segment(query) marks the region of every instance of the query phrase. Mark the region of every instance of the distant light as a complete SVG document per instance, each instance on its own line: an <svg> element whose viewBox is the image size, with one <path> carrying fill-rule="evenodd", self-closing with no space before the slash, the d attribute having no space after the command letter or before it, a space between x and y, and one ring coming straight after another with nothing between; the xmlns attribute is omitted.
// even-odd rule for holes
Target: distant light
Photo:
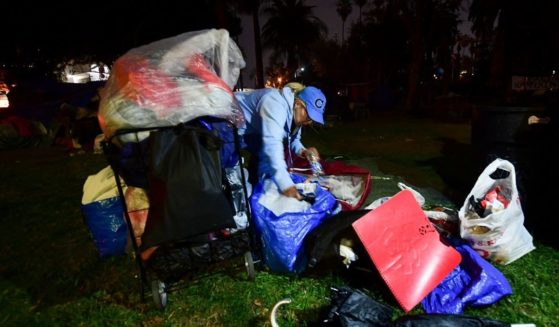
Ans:
<svg viewBox="0 0 559 327"><path fill-rule="evenodd" d="M556 70L552 70L552 75L555 75L556 74Z"/></svg>
<svg viewBox="0 0 559 327"><path fill-rule="evenodd" d="M108 66L103 64L100 66L97 64L91 64L89 73L91 82L92 81L102 81L107 80L110 74L110 72Z"/></svg>
<svg viewBox="0 0 559 327"><path fill-rule="evenodd" d="M8 108L9 106L9 100L6 94L4 93L0 93L0 108Z"/></svg>
<svg viewBox="0 0 559 327"><path fill-rule="evenodd" d="M66 79L68 83L86 83L91 81L91 79L89 73L80 73L78 74L68 74L66 75Z"/></svg>

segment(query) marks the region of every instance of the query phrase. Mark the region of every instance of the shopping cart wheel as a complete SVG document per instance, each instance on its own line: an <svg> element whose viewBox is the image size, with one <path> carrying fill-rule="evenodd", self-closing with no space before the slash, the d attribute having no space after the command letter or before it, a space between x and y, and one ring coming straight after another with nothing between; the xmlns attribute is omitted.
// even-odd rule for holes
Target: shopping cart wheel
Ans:
<svg viewBox="0 0 559 327"><path fill-rule="evenodd" d="M246 251L244 255L245 266L247 274L247 276L249 280L253 280L255 276L254 262L253 259L252 254L250 251Z"/></svg>
<svg viewBox="0 0 559 327"><path fill-rule="evenodd" d="M165 284L161 281L157 280L153 280L151 284L152 288L152 293L153 299L155 304L158 309L164 309L167 303L167 293L165 289Z"/></svg>

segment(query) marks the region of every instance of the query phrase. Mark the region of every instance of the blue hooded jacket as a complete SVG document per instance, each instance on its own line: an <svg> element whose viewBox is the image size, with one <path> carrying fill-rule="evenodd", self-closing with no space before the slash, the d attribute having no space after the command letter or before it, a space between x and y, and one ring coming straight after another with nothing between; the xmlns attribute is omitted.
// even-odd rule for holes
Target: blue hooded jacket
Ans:
<svg viewBox="0 0 559 327"><path fill-rule="evenodd" d="M287 138L289 149L296 154L300 154L304 147L300 140L301 129L291 136L291 130L293 122L293 115L294 93L288 86L280 90L268 88L244 92L235 92L236 97L245 117L245 123L239 130L250 152L257 155L259 159L258 168L258 177L268 176L272 178L280 190L284 190L294 185L287 169L287 164L285 160L283 141Z"/></svg>

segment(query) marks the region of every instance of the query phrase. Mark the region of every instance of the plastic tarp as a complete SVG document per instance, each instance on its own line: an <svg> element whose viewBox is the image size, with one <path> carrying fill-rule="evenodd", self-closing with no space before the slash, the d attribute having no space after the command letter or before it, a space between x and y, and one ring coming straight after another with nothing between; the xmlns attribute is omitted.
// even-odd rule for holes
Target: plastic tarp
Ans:
<svg viewBox="0 0 559 327"><path fill-rule="evenodd" d="M115 62L111 75L102 91L99 112L100 125L105 135L110 137L117 129L172 126L189 121L200 116L212 116L226 119L238 127L245 121L232 92L245 62L238 47L224 29L209 29L181 34L174 37L164 39L130 50Z"/></svg>
<svg viewBox="0 0 559 327"><path fill-rule="evenodd" d="M123 215L123 207L120 198L116 197L87 204L81 207L85 222L89 230L94 243L101 257L106 257L110 256L121 255L125 253L128 235L128 230Z"/></svg>
<svg viewBox="0 0 559 327"><path fill-rule="evenodd" d="M468 306L477 307L487 306L496 302L503 297L512 294L512 289L508 281L503 274L482 257L468 245L455 241L456 245L455 248L462 255L462 262L421 302L426 313L461 314L464 308Z"/></svg>
<svg viewBox="0 0 559 327"><path fill-rule="evenodd" d="M314 203L310 203L286 197L280 194L272 180L264 180L256 185L250 199L254 223L263 243L264 262L272 271L290 273L299 273L303 271L307 263L307 258L304 252L303 242L306 236L326 219L339 212L340 208L334 196L329 192L319 187L315 188ZM292 180L296 183L302 183L306 180L303 177L291 174ZM283 212L275 211L283 207Z"/></svg>

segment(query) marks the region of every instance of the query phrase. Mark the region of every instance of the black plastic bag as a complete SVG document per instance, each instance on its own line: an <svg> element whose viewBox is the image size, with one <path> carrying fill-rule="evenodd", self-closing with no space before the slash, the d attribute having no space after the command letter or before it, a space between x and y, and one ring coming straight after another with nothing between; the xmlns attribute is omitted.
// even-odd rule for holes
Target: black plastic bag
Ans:
<svg viewBox="0 0 559 327"><path fill-rule="evenodd" d="M337 244L334 244L339 240L341 236L349 236L354 240L360 242L352 227L352 223L366 214L370 210L357 210L355 211L343 211L333 216L329 219L323 222L305 238L305 249L309 259L308 266L312 268L316 266L327 255L334 255L339 258L339 250Z"/></svg>
<svg viewBox="0 0 559 327"><path fill-rule="evenodd" d="M347 287L331 288L331 307L326 318L323 322L326 326L355 327L370 327L391 326L393 309L376 301L361 291Z"/></svg>
<svg viewBox="0 0 559 327"><path fill-rule="evenodd" d="M503 322L486 318L462 315L442 314L427 314L423 315L417 315L403 316L396 320L393 325L395 327L429 327L433 326L442 327L508 327L512 326L508 323Z"/></svg>
<svg viewBox="0 0 559 327"><path fill-rule="evenodd" d="M185 240L191 237L226 228L232 228L236 227L233 217L233 208L225 192L219 151L221 144L219 137L204 129L184 126L177 129L169 129L156 132L151 134L151 156L149 164L149 186L150 208L145 230L142 239L142 246L146 248L164 243Z"/></svg>
<svg viewBox="0 0 559 327"><path fill-rule="evenodd" d="M393 321L392 318L394 310L390 307L376 301L361 291L346 286L338 288L331 288L331 296L330 294L331 305L327 313L326 317L322 322L321 326L340 327L430 327L434 326L441 327L510 327L510 324L500 321L486 318L462 315L442 314L405 315Z"/></svg>

